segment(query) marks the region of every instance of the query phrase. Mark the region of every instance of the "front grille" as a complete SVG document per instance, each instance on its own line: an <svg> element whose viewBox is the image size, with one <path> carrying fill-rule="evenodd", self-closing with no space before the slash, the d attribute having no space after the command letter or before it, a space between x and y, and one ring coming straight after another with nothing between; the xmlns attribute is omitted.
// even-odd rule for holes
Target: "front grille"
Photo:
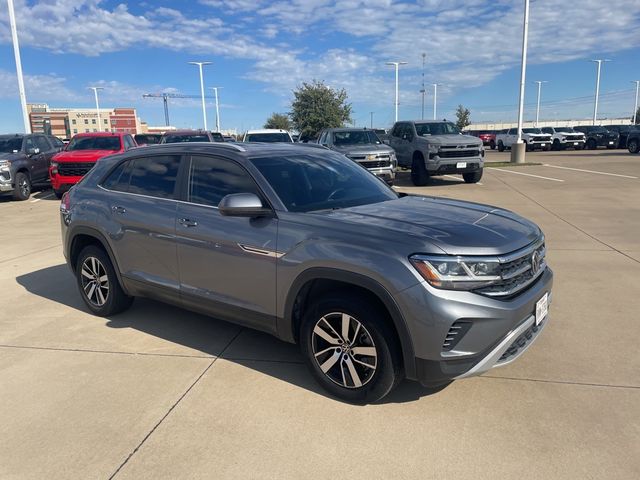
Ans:
<svg viewBox="0 0 640 480"><path fill-rule="evenodd" d="M383 160L380 160L376 161L361 161L357 163L359 163L366 168L378 168L389 167L391 166L391 162L389 160L385 161Z"/></svg>
<svg viewBox="0 0 640 480"><path fill-rule="evenodd" d="M526 330L519 336L515 340L503 354L498 361L498 363L502 363L508 361L512 357L517 354L520 350L526 347L531 341L543 325L535 325L535 323Z"/></svg>
<svg viewBox="0 0 640 480"><path fill-rule="evenodd" d="M365 161L382 160L386 161L390 161L390 155L387 153L381 153L377 154L347 154L346 156L351 159L360 162Z"/></svg>
<svg viewBox="0 0 640 480"><path fill-rule="evenodd" d="M58 171L59 175L64 176L83 176L91 170L95 166L95 162L72 162L68 163L60 163L58 166Z"/></svg>
<svg viewBox="0 0 640 480"><path fill-rule="evenodd" d="M480 153L478 149L465 149L445 150L441 149L438 154L440 158L459 158L474 157L478 157Z"/></svg>
<svg viewBox="0 0 640 480"><path fill-rule="evenodd" d="M456 321L450 328L443 344L442 351L451 351L459 342L462 338L468 331L471 328L472 322L468 321Z"/></svg>
<svg viewBox="0 0 640 480"><path fill-rule="evenodd" d="M487 296L507 298L512 297L534 283L534 281L540 277L546 268L546 263L545 259L546 251L544 243L533 245L514 257L510 256L506 261L501 264L501 275L502 279L488 286L475 290L476 292Z"/></svg>
<svg viewBox="0 0 640 480"><path fill-rule="evenodd" d="M585 139L581 136L575 135L568 135L567 137L566 135L566 140L573 141L578 141L583 140Z"/></svg>

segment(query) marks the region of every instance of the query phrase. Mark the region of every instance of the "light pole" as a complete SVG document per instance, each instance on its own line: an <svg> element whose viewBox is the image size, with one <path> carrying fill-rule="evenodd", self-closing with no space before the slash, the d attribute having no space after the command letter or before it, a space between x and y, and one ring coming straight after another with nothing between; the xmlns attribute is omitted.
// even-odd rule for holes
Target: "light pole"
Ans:
<svg viewBox="0 0 640 480"><path fill-rule="evenodd" d="M386 62L386 65L393 65L395 68L395 121L398 122L398 116L399 94L399 66L408 64L406 62L401 61L399 62Z"/></svg>
<svg viewBox="0 0 640 480"><path fill-rule="evenodd" d="M98 127L98 131L102 131L100 112L98 95L98 91L104 89L104 87L87 87L90 89L94 91L95 100L96 104L96 108Z"/></svg>
<svg viewBox="0 0 640 480"><path fill-rule="evenodd" d="M370 114L370 128L373 129L373 117L375 112L369 112Z"/></svg>
<svg viewBox="0 0 640 480"><path fill-rule="evenodd" d="M204 130L207 130L207 122L205 102L204 86L203 73L203 66L211 64L211 62L199 62L193 61L187 63L199 66L200 81L201 91L202 107L204 127Z"/></svg>
<svg viewBox="0 0 640 480"><path fill-rule="evenodd" d="M210 87L210 89L214 91L215 98L216 112L216 132L220 132L220 119L218 94L218 90L224 88L222 87Z"/></svg>
<svg viewBox="0 0 640 480"><path fill-rule="evenodd" d="M598 101L599 99L600 80L602 63L611 61L607 59L595 59L590 61L596 63L597 63L597 69L596 86L594 104L593 125L595 126L597 122Z"/></svg>
<svg viewBox="0 0 640 480"><path fill-rule="evenodd" d="M422 53L422 87L420 91L420 92L422 96L422 106L421 119L424 120L425 100L425 96L426 92L424 78L425 80L425 65L426 53Z"/></svg>
<svg viewBox="0 0 640 480"><path fill-rule="evenodd" d="M546 81L535 81L534 84L535 82L538 86L537 91L537 98L536 117L535 126L538 127L539 119L540 104L541 92L541 85L544 83L549 83Z"/></svg>
<svg viewBox="0 0 640 480"><path fill-rule="evenodd" d="M434 93L433 106L433 120L437 120L437 88L438 86L442 86L442 84L435 83L431 85L434 87L433 95Z"/></svg>
<svg viewBox="0 0 640 480"><path fill-rule="evenodd" d="M524 5L523 34L521 68L521 74L519 98L518 127L517 125L517 140L516 145L512 146L511 153L511 161L514 163L524 163L525 159L525 146L522 140L522 129L523 119L524 101L526 74L527 49L528 43L529 4L529 0L525 0Z"/></svg>
<svg viewBox="0 0 640 480"><path fill-rule="evenodd" d="M636 80L631 82L636 84L635 104L633 114L633 124L636 125L637 121L638 101L638 96L640 88L640 80Z"/></svg>
<svg viewBox="0 0 640 480"><path fill-rule="evenodd" d="M16 66L16 71L18 83L20 101L22 110L25 134L31 133L31 127L26 102L26 96L23 77L21 61L15 16L13 0L7 0L11 33Z"/></svg>

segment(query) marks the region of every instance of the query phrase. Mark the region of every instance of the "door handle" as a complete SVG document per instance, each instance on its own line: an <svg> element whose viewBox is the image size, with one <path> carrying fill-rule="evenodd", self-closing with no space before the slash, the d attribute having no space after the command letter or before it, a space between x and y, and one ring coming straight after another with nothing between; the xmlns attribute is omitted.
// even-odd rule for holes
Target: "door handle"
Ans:
<svg viewBox="0 0 640 480"><path fill-rule="evenodd" d="M179 223L186 228L189 227L195 227L198 225L197 222L186 218L181 218L180 220L179 218Z"/></svg>
<svg viewBox="0 0 640 480"><path fill-rule="evenodd" d="M126 213L126 209L124 207L118 206L112 206L111 209L113 213L122 214Z"/></svg>

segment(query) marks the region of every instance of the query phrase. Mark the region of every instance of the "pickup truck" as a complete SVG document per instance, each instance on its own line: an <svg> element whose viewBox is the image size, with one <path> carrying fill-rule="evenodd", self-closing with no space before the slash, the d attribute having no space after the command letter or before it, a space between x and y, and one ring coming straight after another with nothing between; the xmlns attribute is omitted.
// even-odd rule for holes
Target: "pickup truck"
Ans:
<svg viewBox="0 0 640 480"><path fill-rule="evenodd" d="M552 136L552 150L563 150L567 148L584 149L585 145L585 135L581 132L576 131L571 127L546 127L541 129L543 133L548 134Z"/></svg>
<svg viewBox="0 0 640 480"><path fill-rule="evenodd" d="M526 150L529 151L538 149L547 151L551 149L551 135L543 133L539 128L522 128L522 139L526 146ZM502 152L506 149L510 149L513 144L517 142L517 128L512 128L510 129L501 131L496 136L496 141L499 151Z"/></svg>
<svg viewBox="0 0 640 480"><path fill-rule="evenodd" d="M600 126L575 126L574 130L581 132L586 136L586 149L593 150L599 147L605 147L608 149L613 149L618 148L619 139L619 135L617 132L609 131L606 127Z"/></svg>
<svg viewBox="0 0 640 480"><path fill-rule="evenodd" d="M400 121L395 123L389 136L388 143L395 151L399 166L411 169L411 179L415 186L423 186L427 184L430 177L434 176L452 174L461 174L466 183L476 183L482 178L485 152L482 142L479 138L468 135L463 135L452 122L444 121Z"/></svg>

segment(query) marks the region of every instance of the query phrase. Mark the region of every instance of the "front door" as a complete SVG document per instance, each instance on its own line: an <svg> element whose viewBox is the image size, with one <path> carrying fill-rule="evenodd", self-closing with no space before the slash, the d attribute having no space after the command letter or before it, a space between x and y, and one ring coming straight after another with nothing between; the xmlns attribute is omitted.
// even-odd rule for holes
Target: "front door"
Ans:
<svg viewBox="0 0 640 480"><path fill-rule="evenodd" d="M262 198L257 186L246 170L237 163L228 159L203 155L191 157L183 202L178 205L176 229L181 290L185 306L208 314L270 332L275 330L276 298L276 260L278 255L276 245L278 220L274 218L253 218L231 217L221 215L217 207L223 196L235 193L254 193Z"/></svg>

